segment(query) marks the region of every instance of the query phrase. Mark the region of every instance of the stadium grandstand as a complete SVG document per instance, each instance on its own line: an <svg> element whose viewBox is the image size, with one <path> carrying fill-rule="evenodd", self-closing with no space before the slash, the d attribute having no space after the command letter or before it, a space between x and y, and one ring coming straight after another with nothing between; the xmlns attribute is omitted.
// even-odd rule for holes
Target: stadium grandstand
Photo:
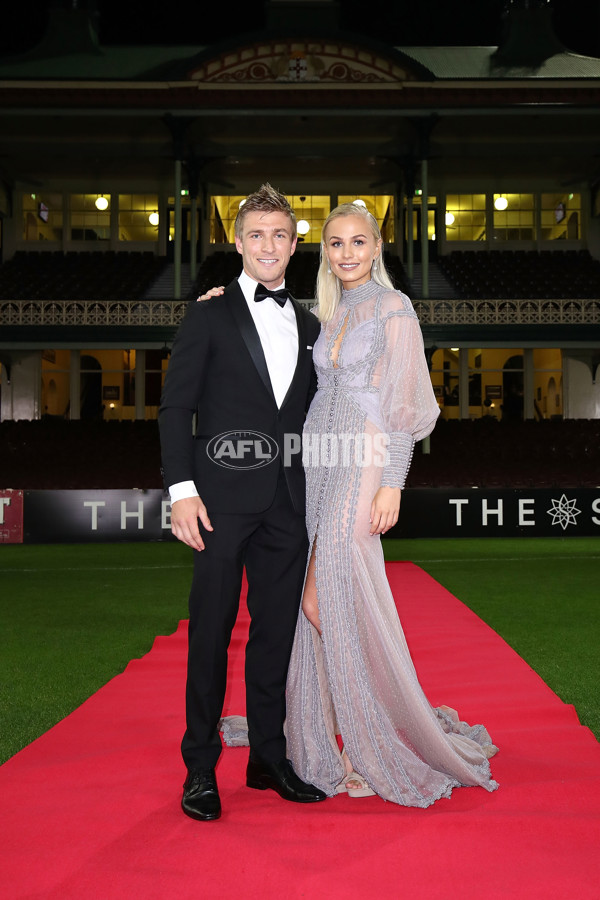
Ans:
<svg viewBox="0 0 600 900"><path fill-rule="evenodd" d="M552 5L514 1L508 8L499 46L392 46L344 29L335 3L270 0L264 30L216 44L105 46L99 42L96 18L86 2L53 5L44 39L27 52L0 55L0 489L160 487L156 416L173 339L187 304L212 285L227 283L241 271L233 233L235 215L245 196L266 180L287 193L298 217L299 243L286 280L295 298L312 307L322 222L339 201L365 204L381 224L387 264L398 288L409 294L419 316L441 417L429 444L416 454L409 487L594 487L600 484L600 167L600 59L574 53L560 43L552 28Z"/></svg>

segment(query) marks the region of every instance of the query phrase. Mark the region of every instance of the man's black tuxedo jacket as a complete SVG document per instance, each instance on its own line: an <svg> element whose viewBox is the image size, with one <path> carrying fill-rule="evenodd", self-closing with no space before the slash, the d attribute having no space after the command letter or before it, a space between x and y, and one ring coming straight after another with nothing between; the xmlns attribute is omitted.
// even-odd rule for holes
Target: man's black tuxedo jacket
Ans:
<svg viewBox="0 0 600 900"><path fill-rule="evenodd" d="M281 408L277 408L259 336L236 278L226 289L222 296L191 304L176 336L165 382L159 415L163 474L166 487L182 481L193 480L209 513L256 513L268 508L273 499L285 449L285 435L297 435L292 440L299 445L306 412L316 389L316 377L312 360L312 349L320 330L318 319L293 301L298 327L298 358L294 377ZM211 439L229 432L258 432L269 437L279 447L279 455L274 462L254 468L232 468L218 464L210 457ZM294 507L300 515L305 512L305 485L301 451L299 447L284 470ZM194 435L192 429L193 415L197 414Z"/></svg>

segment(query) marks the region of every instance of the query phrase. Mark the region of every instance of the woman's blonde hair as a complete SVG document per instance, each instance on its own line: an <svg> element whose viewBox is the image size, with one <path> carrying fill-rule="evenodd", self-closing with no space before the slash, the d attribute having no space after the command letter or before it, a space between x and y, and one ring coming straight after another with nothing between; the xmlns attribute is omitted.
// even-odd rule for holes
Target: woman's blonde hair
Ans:
<svg viewBox="0 0 600 900"><path fill-rule="evenodd" d="M376 242L381 239L381 232L376 219L365 207L350 203L343 203L336 207L328 216L323 226L320 250L320 264L317 277L316 290L316 296L318 304L318 317L321 322L329 321L333 316L341 298L342 288L340 280L331 272L325 250L325 238L326 230L331 221L337 217L354 216L362 216L366 221ZM395 290L394 286L383 262L382 253L373 262L371 277L374 282L391 290Z"/></svg>

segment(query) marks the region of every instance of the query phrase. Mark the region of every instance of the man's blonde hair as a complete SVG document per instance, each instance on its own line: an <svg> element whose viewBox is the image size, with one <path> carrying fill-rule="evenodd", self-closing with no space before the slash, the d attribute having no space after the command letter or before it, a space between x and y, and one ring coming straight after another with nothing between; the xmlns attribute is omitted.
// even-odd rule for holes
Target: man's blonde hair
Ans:
<svg viewBox="0 0 600 900"><path fill-rule="evenodd" d="M238 211L235 222L235 235L238 239L242 237L244 218L249 213L257 211L267 214L275 212L282 212L290 218L292 227L292 238L296 237L296 218L293 210L285 195L275 189L268 183L264 183L258 190L248 196Z"/></svg>

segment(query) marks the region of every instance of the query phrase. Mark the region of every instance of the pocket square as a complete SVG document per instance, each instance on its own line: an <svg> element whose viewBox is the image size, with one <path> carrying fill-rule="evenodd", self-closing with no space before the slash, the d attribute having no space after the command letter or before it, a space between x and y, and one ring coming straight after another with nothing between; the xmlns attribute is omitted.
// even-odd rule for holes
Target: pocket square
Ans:
<svg viewBox="0 0 600 900"><path fill-rule="evenodd" d="M312 350L313 348L313 346L311 345L307 345L306 349L308 350Z"/></svg>

